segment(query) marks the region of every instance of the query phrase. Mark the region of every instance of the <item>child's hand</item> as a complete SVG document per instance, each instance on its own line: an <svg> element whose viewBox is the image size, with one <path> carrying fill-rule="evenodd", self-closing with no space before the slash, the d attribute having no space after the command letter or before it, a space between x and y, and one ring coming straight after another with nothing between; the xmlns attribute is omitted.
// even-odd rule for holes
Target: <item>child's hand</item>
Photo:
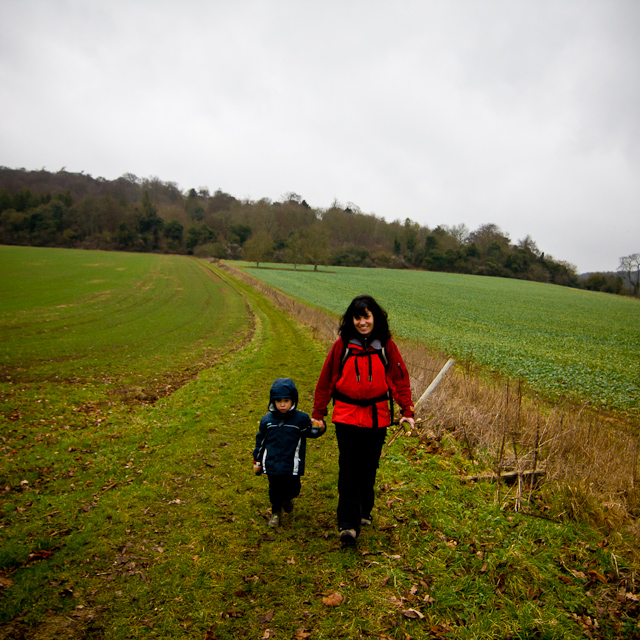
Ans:
<svg viewBox="0 0 640 640"><path fill-rule="evenodd" d="M312 419L311 434L315 436L320 436L325 432L326 428L326 423L322 420L318 420Z"/></svg>
<svg viewBox="0 0 640 640"><path fill-rule="evenodd" d="M254 462L253 467L253 468L255 475L262 475L263 472L261 463L259 462Z"/></svg>

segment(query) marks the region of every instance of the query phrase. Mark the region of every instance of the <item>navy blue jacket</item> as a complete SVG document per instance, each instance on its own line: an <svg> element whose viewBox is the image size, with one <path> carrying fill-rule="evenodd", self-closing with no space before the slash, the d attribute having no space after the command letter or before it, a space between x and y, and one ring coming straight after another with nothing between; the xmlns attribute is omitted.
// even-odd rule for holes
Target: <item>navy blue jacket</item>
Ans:
<svg viewBox="0 0 640 640"><path fill-rule="evenodd" d="M309 415L296 409L298 401L298 391L293 381L288 378L279 378L273 383L270 392L269 412L262 417L256 439L256 444L253 454L254 461L260 462L265 473L275 475L287 475L302 476L305 470L306 438L312 438L319 437L320 433L312 432L312 423ZM274 400L290 398L292 402L292 408L286 413L282 413L276 409Z"/></svg>

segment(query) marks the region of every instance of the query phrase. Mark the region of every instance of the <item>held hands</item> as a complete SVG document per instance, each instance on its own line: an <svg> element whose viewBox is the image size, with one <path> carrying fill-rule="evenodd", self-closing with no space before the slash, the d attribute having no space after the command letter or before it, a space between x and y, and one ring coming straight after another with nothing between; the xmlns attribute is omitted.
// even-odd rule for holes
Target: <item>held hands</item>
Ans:
<svg viewBox="0 0 640 640"><path fill-rule="evenodd" d="M312 419L311 422L312 423L311 430L311 434L320 436L324 433L326 429L326 425L324 420L320 420Z"/></svg>

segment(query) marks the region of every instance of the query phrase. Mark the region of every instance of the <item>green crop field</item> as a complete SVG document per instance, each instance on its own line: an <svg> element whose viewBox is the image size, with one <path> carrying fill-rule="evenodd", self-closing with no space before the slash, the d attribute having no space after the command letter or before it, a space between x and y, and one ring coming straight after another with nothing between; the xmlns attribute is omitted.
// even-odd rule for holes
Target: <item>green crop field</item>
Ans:
<svg viewBox="0 0 640 640"><path fill-rule="evenodd" d="M526 281L429 272L336 267L315 272L308 269L284 270L278 265L257 269L246 263L239 263L252 275L289 295L337 314L341 314L354 296L363 293L372 294L389 312L392 328L397 335L432 346L459 360L468 360L509 377L524 380L533 388L555 398L563 397L621 411L639 411L640 401L640 302L634 299Z"/></svg>
<svg viewBox="0 0 640 640"><path fill-rule="evenodd" d="M196 261L158 255L19 247L0 247L0 366L4 379L35 381L53 379L63 374L67 379L96 379L118 386L140 382L142 370L146 381L194 364L221 348L246 315L243 305L223 294L210 277L198 277L202 268ZM222 318L226 319L215 332L210 331Z"/></svg>

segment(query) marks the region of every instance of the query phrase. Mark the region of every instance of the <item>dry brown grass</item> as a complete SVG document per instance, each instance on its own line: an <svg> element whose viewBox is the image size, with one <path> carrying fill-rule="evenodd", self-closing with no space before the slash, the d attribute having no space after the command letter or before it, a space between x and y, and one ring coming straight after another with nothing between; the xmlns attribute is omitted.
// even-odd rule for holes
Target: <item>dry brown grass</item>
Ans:
<svg viewBox="0 0 640 640"><path fill-rule="evenodd" d="M638 461L640 437L636 425L628 418L569 404L554 404L539 398L518 381L511 381L474 370L467 362L452 369L418 412L422 420L417 430L418 437L440 439L445 432L453 432L465 454L479 466L494 475L515 470L520 483L528 472L538 471L544 473L545 481L554 486L554 494L568 517L612 530L627 528L640 532L635 521L640 511L640 493L638 483ZM446 356L431 352L424 347L404 344L402 349L414 382L416 395L422 392L446 361ZM520 504L521 492L517 490L516 507Z"/></svg>
<svg viewBox="0 0 640 640"><path fill-rule="evenodd" d="M585 405L555 404L538 397L518 381L511 381L476 369L468 363L457 363L446 375L440 384L417 411L418 422L412 436L427 441L440 442L444 434L453 434L461 450L474 464L480 474L499 476L505 472L514 472L518 480L515 503L517 509L528 496L524 480L533 470L543 474L555 497L557 509L571 519L584 520L610 531L625 528L640 538L640 491L638 461L640 450L640 434L637 423L625 416L597 411ZM337 335L337 318L293 299L235 268L223 265L237 277L264 293L277 305L300 322L312 328L317 338L331 344ZM424 346L397 340L411 375L414 398L419 398L447 361L447 356ZM504 499L497 482L496 500Z"/></svg>

